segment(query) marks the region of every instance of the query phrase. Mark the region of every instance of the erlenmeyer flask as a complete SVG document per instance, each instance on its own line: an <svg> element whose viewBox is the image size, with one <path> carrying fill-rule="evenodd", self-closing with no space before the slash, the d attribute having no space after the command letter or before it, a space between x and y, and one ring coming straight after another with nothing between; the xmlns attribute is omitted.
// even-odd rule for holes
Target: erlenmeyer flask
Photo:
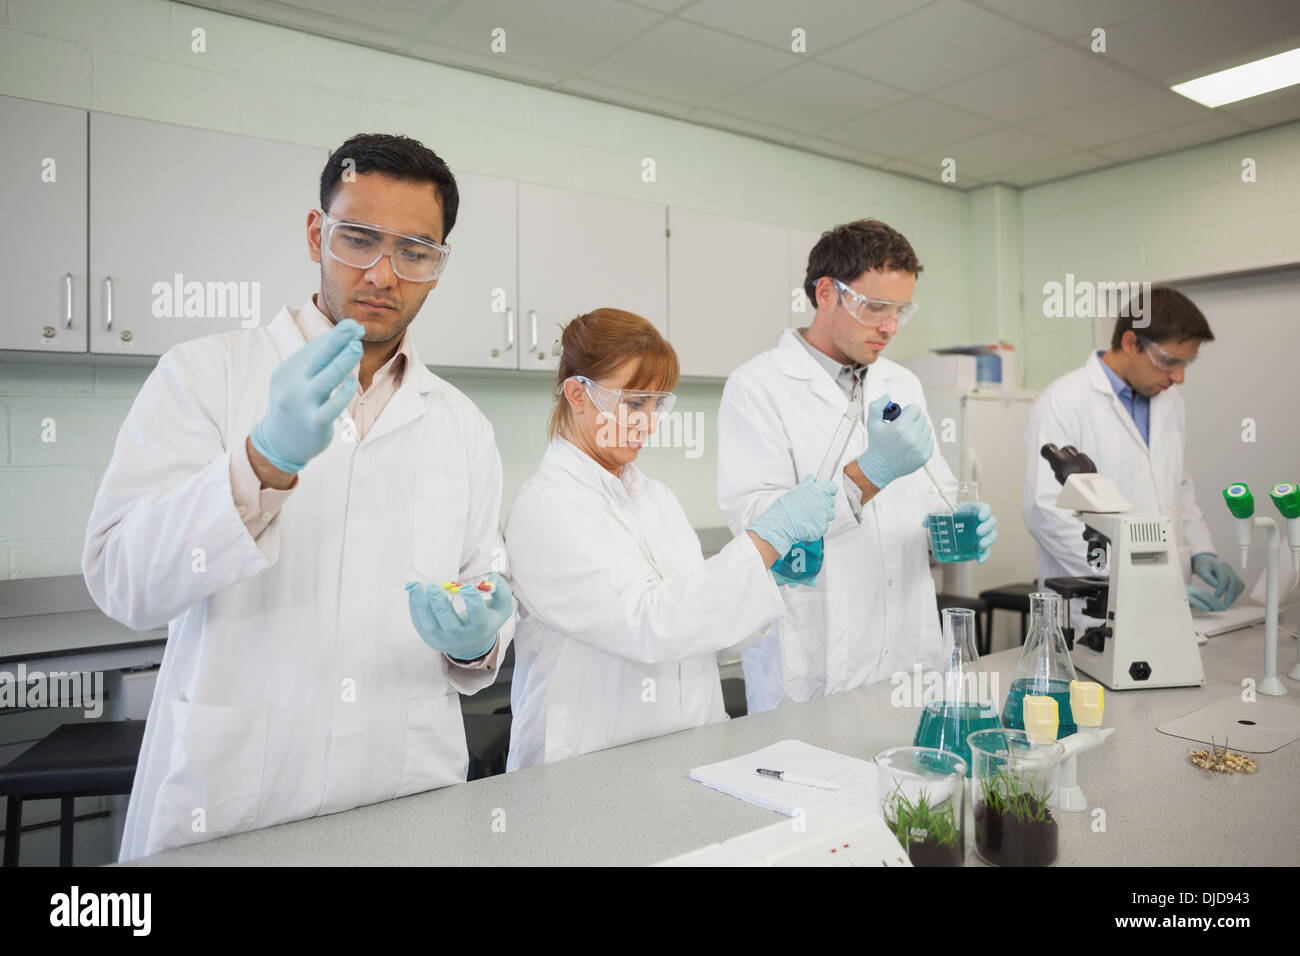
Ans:
<svg viewBox="0 0 1300 956"><path fill-rule="evenodd" d="M1077 676L1059 624L1061 597L1054 593L1031 593L1029 627L1025 641L1002 712L1003 722L1008 729L1024 729L1023 698L1027 695L1049 696L1057 700L1059 711L1058 740L1078 732L1070 707L1070 684Z"/></svg>
<svg viewBox="0 0 1300 956"><path fill-rule="evenodd" d="M971 756L966 737L973 732L1002 726L992 694L975 648L975 611L965 608L944 608L942 614L944 650L939 662L942 685L940 699L926 702L914 739L914 746L940 749L960 756L966 762L966 776L970 776Z"/></svg>

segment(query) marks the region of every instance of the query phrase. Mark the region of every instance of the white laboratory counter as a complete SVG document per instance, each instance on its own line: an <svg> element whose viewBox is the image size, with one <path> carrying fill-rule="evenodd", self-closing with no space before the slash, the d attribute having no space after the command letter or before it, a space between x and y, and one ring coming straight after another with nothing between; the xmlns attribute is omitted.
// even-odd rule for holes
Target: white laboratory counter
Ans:
<svg viewBox="0 0 1300 956"><path fill-rule="evenodd" d="M599 865L648 864L776 822L780 817L689 781L690 768L753 751L782 738L797 738L817 746L868 759L888 747L911 743L919 712L890 707L890 682L766 713L631 744L598 753L331 815L232 836L134 861L137 865ZM1080 779L1091 805L1105 809L1105 831L1095 831L1091 812L1061 814L1060 865L1300 865L1300 830L1291 824L1300 791L1300 742L1258 757L1260 772L1249 777L1214 774L1195 768L1186 757L1191 742L1158 733L1156 725L1225 697L1240 695L1242 677L1260 675L1264 628L1258 627L1211 639L1202 649L1207 679L1205 687L1107 693L1105 724L1118 730L1107 744L1080 759ZM1008 687L1019 651L993 653L984 663ZM1295 641L1280 637L1279 671L1285 674L1295 661ZM1286 679L1288 705L1300 707L1300 683ZM972 847L967 863L978 862Z"/></svg>

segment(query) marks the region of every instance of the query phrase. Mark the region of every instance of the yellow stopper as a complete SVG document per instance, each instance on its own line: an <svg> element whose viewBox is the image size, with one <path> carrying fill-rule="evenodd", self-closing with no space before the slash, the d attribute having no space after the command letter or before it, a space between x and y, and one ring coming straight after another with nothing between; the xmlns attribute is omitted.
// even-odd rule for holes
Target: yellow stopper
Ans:
<svg viewBox="0 0 1300 956"><path fill-rule="evenodd" d="M1072 681L1070 685L1070 702L1073 718L1079 727L1101 727L1104 708L1104 695L1102 686L1095 682Z"/></svg>
<svg viewBox="0 0 1300 956"><path fill-rule="evenodd" d="M462 586L456 582L447 582L442 585L444 590L453 593L458 593Z"/></svg>
<svg viewBox="0 0 1300 956"><path fill-rule="evenodd" d="M1023 698L1023 717L1026 735L1031 744L1050 744L1056 742L1059 725L1058 701L1049 696L1036 696L1028 695Z"/></svg>

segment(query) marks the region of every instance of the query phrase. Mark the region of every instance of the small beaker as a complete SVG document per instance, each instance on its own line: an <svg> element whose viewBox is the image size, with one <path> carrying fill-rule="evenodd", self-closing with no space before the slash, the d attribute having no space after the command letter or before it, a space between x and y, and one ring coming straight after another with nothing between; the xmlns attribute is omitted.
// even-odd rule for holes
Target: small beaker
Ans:
<svg viewBox="0 0 1300 956"><path fill-rule="evenodd" d="M1031 744L1023 730L992 729L972 733L968 740L972 757L972 794L975 848L982 859L997 866L1048 866L1055 862L1058 854L1059 830L1051 806L1059 784L1059 766L1065 750L1061 744Z"/></svg>
<svg viewBox="0 0 1300 956"><path fill-rule="evenodd" d="M965 858L965 782L967 763L951 752L922 747L897 747L885 751L875 757L880 788L882 817L905 850L914 866L961 866Z"/></svg>
<svg viewBox="0 0 1300 956"><path fill-rule="evenodd" d="M978 512L980 505L978 483L972 480L944 484L941 491L932 486L923 493L932 554L938 562L953 563L975 560L979 555Z"/></svg>

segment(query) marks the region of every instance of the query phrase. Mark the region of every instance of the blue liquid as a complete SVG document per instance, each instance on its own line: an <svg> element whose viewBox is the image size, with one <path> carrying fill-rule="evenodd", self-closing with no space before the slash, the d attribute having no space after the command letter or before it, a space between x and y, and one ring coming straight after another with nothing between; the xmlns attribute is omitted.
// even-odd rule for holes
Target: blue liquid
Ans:
<svg viewBox="0 0 1300 956"><path fill-rule="evenodd" d="M927 705L919 723L912 746L935 748L956 754L966 762L966 776L970 778L972 762L967 737L973 732L1001 727L997 712L992 706L944 704L938 702Z"/></svg>
<svg viewBox="0 0 1300 956"><path fill-rule="evenodd" d="M945 511L928 514L928 525L933 555L938 562L957 563L976 559L979 553L978 518L978 505L958 505L955 515Z"/></svg>
<svg viewBox="0 0 1300 956"><path fill-rule="evenodd" d="M823 566L824 552L823 538L812 542L799 542L771 568L787 578L799 582L807 581L817 575Z"/></svg>
<svg viewBox="0 0 1300 956"><path fill-rule="evenodd" d="M1073 720L1070 702L1070 690L1068 682L1056 680L1046 681L1046 692L1042 688L1042 682L1033 678L1024 678L1013 681L1003 708L1003 720L1006 728L1024 730L1023 701L1024 696L1050 696L1058 702L1058 739L1069 736L1077 732L1077 726Z"/></svg>

